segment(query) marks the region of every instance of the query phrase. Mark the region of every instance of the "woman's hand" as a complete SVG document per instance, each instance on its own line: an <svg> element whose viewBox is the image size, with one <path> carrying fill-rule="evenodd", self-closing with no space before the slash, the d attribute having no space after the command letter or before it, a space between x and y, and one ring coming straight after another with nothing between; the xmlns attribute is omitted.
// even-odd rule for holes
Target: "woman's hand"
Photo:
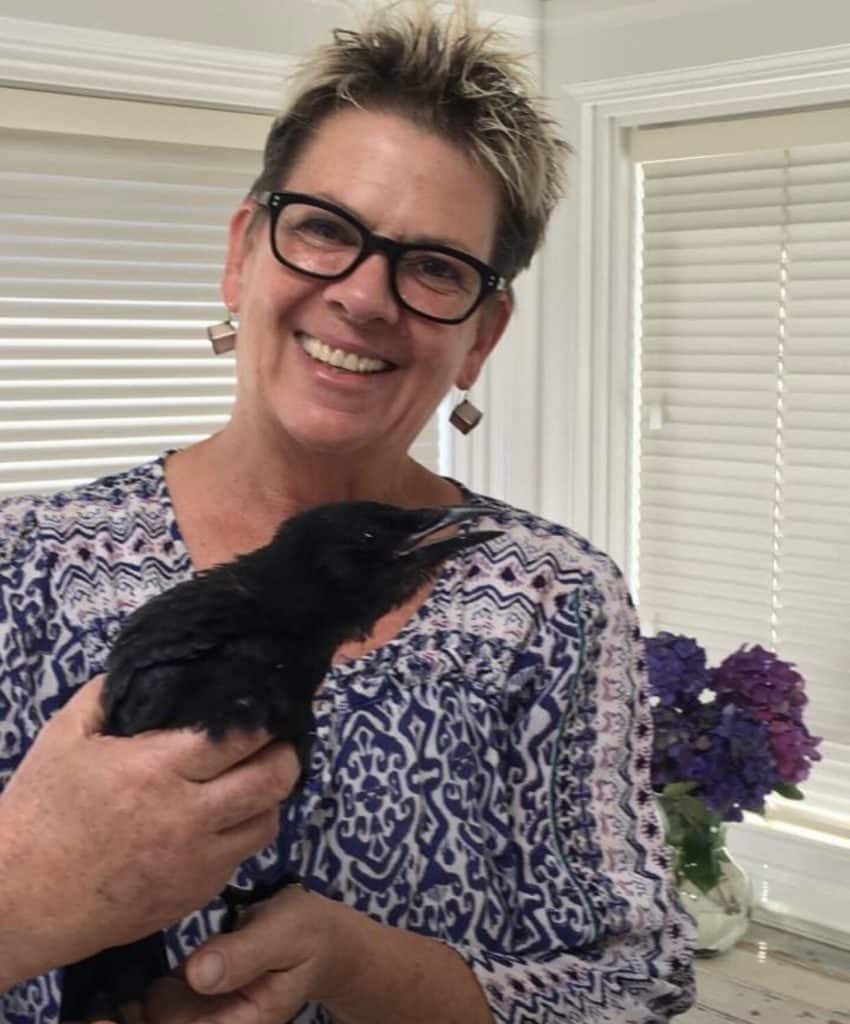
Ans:
<svg viewBox="0 0 850 1024"><path fill-rule="evenodd" d="M145 1002L145 1021L149 1024L278 1024L290 1020L308 1001L322 1004L338 1019L355 1024L493 1024L483 993L469 967L450 947L430 938L379 923L346 905L291 885L273 898L247 909L236 932L214 937L191 956L182 969L185 980L170 978L154 983Z"/></svg>
<svg viewBox="0 0 850 1024"><path fill-rule="evenodd" d="M324 1000L343 987L348 974L356 969L356 957L368 955L357 936L371 921L347 906L306 891L299 886L288 886L271 899L244 910L237 931L211 939L184 964L186 982L170 977L152 985L145 1005L145 1019L151 1024L186 1024L195 1020L231 1024L279 1024L292 1018L306 1002Z"/></svg>
<svg viewBox="0 0 850 1024"><path fill-rule="evenodd" d="M106 947L134 940L168 925L217 896L240 862L274 840L278 830L278 803L291 792L299 771L293 748L272 742L266 733L236 733L215 744L192 730L154 731L126 739L100 735L102 676L83 687L44 727L0 798L0 990L52 967L73 962Z"/></svg>

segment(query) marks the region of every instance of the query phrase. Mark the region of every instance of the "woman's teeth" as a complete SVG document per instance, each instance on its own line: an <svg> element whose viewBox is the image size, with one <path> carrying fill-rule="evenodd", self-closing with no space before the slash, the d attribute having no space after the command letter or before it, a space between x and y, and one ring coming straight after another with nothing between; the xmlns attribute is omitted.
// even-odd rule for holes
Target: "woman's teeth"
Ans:
<svg viewBox="0 0 850 1024"><path fill-rule="evenodd" d="M391 364L380 359L362 356L334 348L316 339L306 335L301 335L298 339L302 347L312 358L332 366L356 373L375 373L389 368Z"/></svg>

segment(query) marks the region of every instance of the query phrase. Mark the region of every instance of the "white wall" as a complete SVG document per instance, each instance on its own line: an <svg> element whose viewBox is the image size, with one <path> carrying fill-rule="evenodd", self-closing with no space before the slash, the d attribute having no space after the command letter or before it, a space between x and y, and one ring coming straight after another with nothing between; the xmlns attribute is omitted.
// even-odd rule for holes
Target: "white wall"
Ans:
<svg viewBox="0 0 850 1024"><path fill-rule="evenodd" d="M209 0L155 0L140 3L117 0L0 0L0 16L5 16L84 28L158 37L199 44L226 46L238 49L271 51L279 53L297 53L326 37L328 31L348 15L332 0L311 3L300 0L253 0L247 5L235 3L214 3Z"/></svg>
<svg viewBox="0 0 850 1024"><path fill-rule="evenodd" d="M547 64L551 73L548 88L567 82L589 81L830 46L850 42L850 3L846 0L655 0L607 1L548 0L545 6Z"/></svg>
<svg viewBox="0 0 850 1024"><path fill-rule="evenodd" d="M350 5L333 0L251 0L250 4L215 2L208 0L148 0L142 3L123 0L0 0L0 16L71 25L79 27L158 37L193 43L288 54L298 53L326 39L331 29L351 22ZM485 11L508 16L537 17L539 6L538 0L486 0L480 5Z"/></svg>

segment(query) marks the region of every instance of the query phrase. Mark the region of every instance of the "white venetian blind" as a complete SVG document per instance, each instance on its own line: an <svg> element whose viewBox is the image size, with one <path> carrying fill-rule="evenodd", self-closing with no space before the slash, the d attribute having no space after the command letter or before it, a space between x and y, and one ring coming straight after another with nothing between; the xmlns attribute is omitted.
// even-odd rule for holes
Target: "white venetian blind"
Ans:
<svg viewBox="0 0 850 1024"><path fill-rule="evenodd" d="M181 447L207 436L227 420L235 382L233 356L213 357L204 331L207 325L221 319L224 311L218 291L230 214L255 177L269 117L141 103L0 89L0 495L58 489L133 465L172 447ZM439 460L436 420L418 439L413 455L435 468Z"/></svg>
<svg viewBox="0 0 850 1024"><path fill-rule="evenodd" d="M702 140L708 156L665 157L658 152L676 146L675 129L665 129L660 141L649 133L635 147L642 181L642 247L638 583L642 619L647 633L665 629L698 637L715 663L743 643L765 645L796 664L807 680L809 730L824 737L824 760L812 773L800 813L845 828L850 824L850 130L843 142L834 139L849 124L845 111L814 115L829 126L820 145L810 120L799 146L787 117L769 149L758 135L772 125L723 124L709 127ZM687 153L699 151L698 126L691 125L684 139Z"/></svg>

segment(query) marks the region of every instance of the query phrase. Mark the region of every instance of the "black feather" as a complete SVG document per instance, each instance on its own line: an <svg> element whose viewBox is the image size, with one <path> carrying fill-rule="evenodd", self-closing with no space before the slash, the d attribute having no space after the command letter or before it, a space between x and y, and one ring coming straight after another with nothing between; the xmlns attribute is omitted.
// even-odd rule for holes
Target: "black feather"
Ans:
<svg viewBox="0 0 850 1024"><path fill-rule="evenodd" d="M441 561L458 550L498 535L498 531L466 531L434 540L442 529L494 511L486 505L408 510L373 502L342 502L317 507L284 522L268 545L227 564L214 567L152 599L129 617L108 657L103 695L104 733L127 737L151 729L188 727L205 731L215 741L232 729L266 728L272 736L295 743L304 771L308 763L312 698L340 643L368 636L378 619L411 597L423 582L435 574ZM140 999L150 982L167 971L162 935L158 934L125 946L104 951L65 969L61 1020L120 1019L120 1004ZM267 887L251 895L232 889L224 895L233 925L240 905L271 895ZM277 887L294 879L286 874Z"/></svg>

